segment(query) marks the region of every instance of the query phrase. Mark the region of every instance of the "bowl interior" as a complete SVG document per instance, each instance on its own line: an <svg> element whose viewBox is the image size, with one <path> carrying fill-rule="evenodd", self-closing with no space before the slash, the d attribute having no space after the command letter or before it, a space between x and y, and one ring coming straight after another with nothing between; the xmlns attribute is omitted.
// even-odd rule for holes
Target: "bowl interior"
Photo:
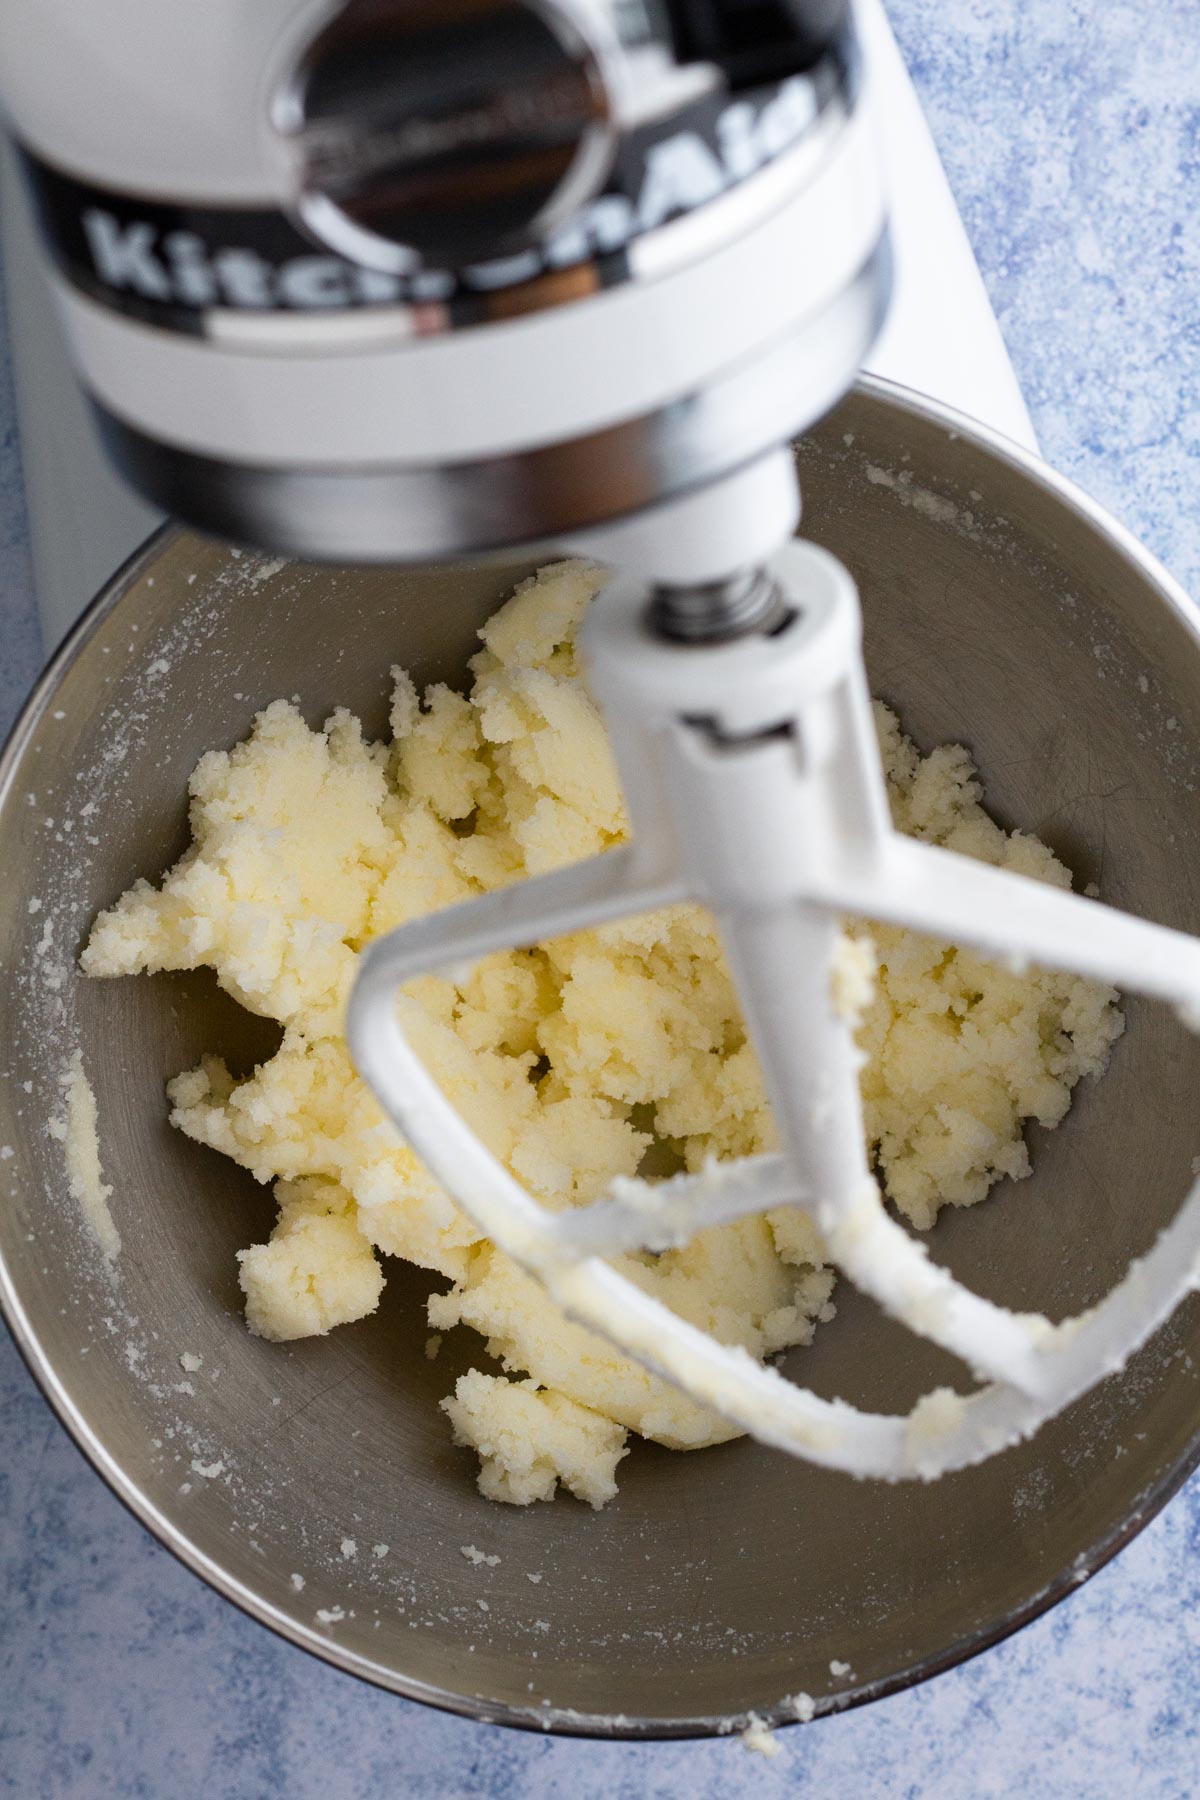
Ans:
<svg viewBox="0 0 1200 1800"><path fill-rule="evenodd" d="M141 873L155 879L186 843L184 788L199 753L243 737L256 708L294 694L312 723L342 703L382 730L392 661L424 679L460 679L477 627L530 564L396 571L282 566L174 532L146 551L17 730L0 804L3 1067L0 1083L0 1246L14 1322L61 1408L142 1515L222 1586L304 1643L403 1691L494 1716L571 1728L691 1730L803 1689L817 1698L867 1693L944 1665L1068 1587L1138 1523L1182 1469L1200 1419L1200 1304L1186 1305L1135 1362L1022 1447L933 1486L857 1484L743 1442L685 1457L640 1443L622 1465L620 1497L599 1515L568 1498L518 1511L483 1501L436 1405L462 1369L488 1364L473 1333L452 1333L435 1363L424 1357L426 1276L392 1264L380 1314L319 1341L274 1347L245 1332L233 1253L270 1229L270 1191L167 1126L163 1082L210 1049L248 1070L276 1039L201 975L88 984L73 966L92 917ZM1034 829L1110 901L1174 925L1200 929L1200 823L1194 790L1200 729L1200 642L1148 575L1097 524L993 451L878 389L855 393L801 448L807 531L848 563L864 595L871 680L922 745L966 740L983 770L989 807L1005 823ZM1102 1084L1084 1087L1060 1131L1034 1134L1034 1176L940 1222L929 1247L990 1297L1060 1316L1096 1300L1153 1238L1189 1184L1200 1050L1162 1010L1130 1003L1128 1031ZM949 1358L887 1323L843 1283L837 1317L790 1366L818 1391L879 1408L906 1407L926 1385L963 1376ZM101 1156L124 1249L111 1283L82 1229L46 1119L59 1107L59 1072L77 1046L98 1097ZM468 1563L462 1545L500 1556L495 1567Z"/></svg>

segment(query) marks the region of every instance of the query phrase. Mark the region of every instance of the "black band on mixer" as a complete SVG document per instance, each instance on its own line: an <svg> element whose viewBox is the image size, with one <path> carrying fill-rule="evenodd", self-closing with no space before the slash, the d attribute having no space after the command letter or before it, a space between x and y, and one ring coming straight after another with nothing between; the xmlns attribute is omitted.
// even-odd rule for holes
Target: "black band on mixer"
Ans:
<svg viewBox="0 0 1200 1800"><path fill-rule="evenodd" d="M621 138L606 188L549 241L516 255L455 270L423 266L416 256L411 271L401 273L363 267L319 244L298 219L275 207L228 207L173 202L84 183L24 149L22 158L45 242L60 272L81 292L116 311L158 327L199 334L208 331L210 314L323 316L401 305L415 310L415 331L432 332L561 304L629 279L628 247L662 226L730 193L794 147L834 98L850 98L856 75L848 56L838 53L803 74L740 95L706 94L675 114L631 130Z"/></svg>

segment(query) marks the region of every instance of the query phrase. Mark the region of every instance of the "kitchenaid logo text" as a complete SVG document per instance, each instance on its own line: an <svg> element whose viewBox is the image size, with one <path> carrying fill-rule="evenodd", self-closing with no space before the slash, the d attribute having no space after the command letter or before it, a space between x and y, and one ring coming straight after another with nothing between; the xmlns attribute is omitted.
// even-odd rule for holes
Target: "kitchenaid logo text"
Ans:
<svg viewBox="0 0 1200 1800"><path fill-rule="evenodd" d="M225 307L242 309L293 308L335 308L397 300L404 288L399 278L346 263L338 257L318 254L294 257L276 264L250 247L213 248L198 234L183 229L162 233L151 221L126 221L98 206L85 211L82 221L97 276L109 287L134 293L147 300L196 308Z"/></svg>
<svg viewBox="0 0 1200 1800"><path fill-rule="evenodd" d="M470 266L457 274L422 267L415 254L411 270L397 274L367 269L331 254L304 254L273 259L249 245L218 245L191 229L165 229L148 219L124 216L101 204L88 205L79 217L95 274L104 285L151 302L192 309L336 309L404 301L435 302L449 298L460 286L477 291L501 288L614 251L678 216L697 210L758 171L797 142L813 121L816 106L810 85L799 79L783 84L766 102L738 101L720 112L706 133L684 129L646 148L635 193L607 192L586 204L569 226L535 250Z"/></svg>

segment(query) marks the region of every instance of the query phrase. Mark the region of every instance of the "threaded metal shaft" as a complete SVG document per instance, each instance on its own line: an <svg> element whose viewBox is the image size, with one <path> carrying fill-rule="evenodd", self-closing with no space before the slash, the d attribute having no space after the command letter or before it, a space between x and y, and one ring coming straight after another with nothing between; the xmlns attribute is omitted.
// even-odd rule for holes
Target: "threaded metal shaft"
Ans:
<svg viewBox="0 0 1200 1800"><path fill-rule="evenodd" d="M765 568L749 569L719 582L686 586L657 586L651 597L648 618L652 629L663 638L696 645L720 643L755 633L767 633L784 622L789 612L776 581Z"/></svg>

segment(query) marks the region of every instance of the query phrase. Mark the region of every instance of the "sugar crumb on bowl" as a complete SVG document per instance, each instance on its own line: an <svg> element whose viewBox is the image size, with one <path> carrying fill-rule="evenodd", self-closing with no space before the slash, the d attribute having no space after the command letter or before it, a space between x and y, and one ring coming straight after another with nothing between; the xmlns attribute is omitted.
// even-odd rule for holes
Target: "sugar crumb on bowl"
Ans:
<svg viewBox="0 0 1200 1800"><path fill-rule="evenodd" d="M109 1204L114 1189L104 1179L100 1158L97 1101L83 1066L82 1051L75 1049L59 1076L64 1111L52 1116L46 1125L50 1136L62 1145L70 1195L78 1206L85 1228L109 1269L114 1269L121 1251L121 1241Z"/></svg>
<svg viewBox="0 0 1200 1800"><path fill-rule="evenodd" d="M502 1560L498 1554L488 1554L473 1545L462 1545L459 1552L467 1561L476 1566L484 1565L495 1568Z"/></svg>
<svg viewBox="0 0 1200 1800"><path fill-rule="evenodd" d="M264 708L243 743L202 756L189 783L193 845L157 887L141 879L95 922L81 964L94 977L207 966L238 1003L283 1027L278 1051L241 1079L214 1053L168 1084L173 1125L273 1184L279 1215L270 1239L241 1251L238 1270L250 1330L276 1342L322 1334L376 1311L388 1256L409 1260L442 1285L427 1302L430 1359L454 1325L471 1326L504 1373L466 1372L442 1402L455 1441L476 1451L484 1494L519 1506L552 1498L560 1486L593 1508L611 1500L631 1432L676 1449L696 1449L737 1436L735 1429L566 1318L540 1287L483 1237L392 1130L350 1062L341 1025L360 950L378 935L432 911L620 845L628 835L625 808L602 720L582 684L575 632L604 572L574 560L538 571L483 627L466 694L437 683L421 694L403 669L393 670L390 737L374 743L345 709L314 730L285 699ZM590 1202L664 1149L685 1170L776 1148L774 1124L712 919L699 907L679 904L413 983L414 1042L451 1100L517 1179L552 1210ZM1024 1123L1058 1124L1080 1078L1099 1074L1123 1023L1112 991L1069 976L1014 970L889 926L849 927L834 973L834 1003L858 1025L868 1146L891 1204L916 1228L929 1229L943 1205L974 1205L1001 1179L1029 1173ZM762 1360L808 1341L832 1311L834 1275L810 1217L792 1207L710 1229L680 1248L613 1259L624 1274L687 1321ZM1003 831L984 811L980 781L965 749L949 745L922 756L885 706L874 714L894 822L907 834L1066 887L1070 874L1035 837Z"/></svg>

